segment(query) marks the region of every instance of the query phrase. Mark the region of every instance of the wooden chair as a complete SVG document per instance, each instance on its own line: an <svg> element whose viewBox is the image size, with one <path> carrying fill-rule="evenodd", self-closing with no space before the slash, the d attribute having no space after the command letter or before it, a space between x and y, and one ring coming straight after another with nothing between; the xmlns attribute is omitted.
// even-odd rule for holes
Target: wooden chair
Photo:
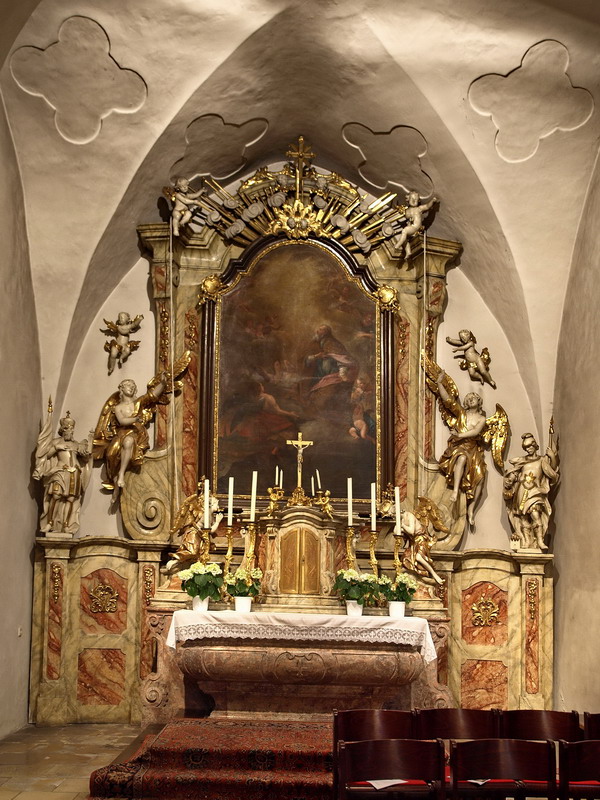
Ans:
<svg viewBox="0 0 600 800"><path fill-rule="evenodd" d="M466 739L495 738L499 737L499 713L497 709L489 710L483 710L448 708L418 710L416 716L416 725L417 737L421 739L439 738L448 740L453 739Z"/></svg>
<svg viewBox="0 0 600 800"><path fill-rule="evenodd" d="M582 798L600 798L600 739L574 742L559 741L559 797L563 800Z"/></svg>
<svg viewBox="0 0 600 800"><path fill-rule="evenodd" d="M333 712L333 759L334 793L335 798L338 750L339 742L343 740L347 742L382 739L408 739L415 738L414 711L371 709L352 709Z"/></svg>
<svg viewBox="0 0 600 800"><path fill-rule="evenodd" d="M541 797L556 800L557 796L555 747L553 742L525 741L518 739L482 739L470 741L451 742L450 765L450 791L452 800L460 798L493 798L497 800L508 797L523 800L528 797Z"/></svg>
<svg viewBox="0 0 600 800"><path fill-rule="evenodd" d="M501 737L512 739L547 740L551 739L556 741L560 739L568 741L579 741L584 737L579 722L579 714L575 711L568 712L525 709L502 711L501 716Z"/></svg>
<svg viewBox="0 0 600 800"><path fill-rule="evenodd" d="M445 800L446 793L444 773L445 759L443 741L424 741L412 739L387 739L352 742L340 741L338 755L337 799L377 797L400 797L404 795L430 797L434 800ZM399 780L389 787L376 789L366 782L372 780Z"/></svg>
<svg viewBox="0 0 600 800"><path fill-rule="evenodd" d="M584 712L584 739L600 739L600 713L594 713Z"/></svg>

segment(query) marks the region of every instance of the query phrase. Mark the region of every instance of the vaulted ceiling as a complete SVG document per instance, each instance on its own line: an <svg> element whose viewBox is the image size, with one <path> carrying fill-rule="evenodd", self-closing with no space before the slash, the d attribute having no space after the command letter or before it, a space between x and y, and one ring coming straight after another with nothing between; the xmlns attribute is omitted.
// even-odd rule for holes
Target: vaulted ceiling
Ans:
<svg viewBox="0 0 600 800"><path fill-rule="evenodd" d="M315 165L338 172L375 195L383 189L412 189L441 198L430 233L465 244L460 267L503 329L512 348L536 418L545 417L552 403L556 351L573 252L599 150L600 10L595 0L483 3L478 0L432 0L421 5L389 0L192 0L42 0L2 1L4 29L0 42L5 57L0 84L22 182L45 390L64 395L85 331L106 299L139 258L135 226L160 219L161 188L176 174L215 176L231 182L267 162L280 161L289 143L303 133L317 154Z"/></svg>

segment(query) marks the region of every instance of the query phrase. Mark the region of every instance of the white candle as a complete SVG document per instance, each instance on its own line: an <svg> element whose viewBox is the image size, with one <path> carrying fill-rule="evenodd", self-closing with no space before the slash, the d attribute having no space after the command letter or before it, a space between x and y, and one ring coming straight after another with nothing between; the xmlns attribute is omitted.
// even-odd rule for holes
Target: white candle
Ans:
<svg viewBox="0 0 600 800"><path fill-rule="evenodd" d="M396 529L396 533L399 534L401 533L401 518L400 495L400 490L397 485L394 490L395 500L395 507Z"/></svg>
<svg viewBox="0 0 600 800"><path fill-rule="evenodd" d="M234 481L234 477L229 477L228 492L228 501L227 522L227 526L230 527L232 526L233 516L233 503Z"/></svg>
<svg viewBox="0 0 600 800"><path fill-rule="evenodd" d="M250 522L255 522L256 507L257 485L257 481L258 475L257 471L253 471L252 476L251 500L250 513Z"/></svg>
<svg viewBox="0 0 600 800"><path fill-rule="evenodd" d="M275 484L274 482L275 487L278 486L279 480L279 469L278 465L276 465L275 474Z"/></svg>
<svg viewBox="0 0 600 800"><path fill-rule="evenodd" d="M371 483L371 531L376 531L376 483Z"/></svg>
<svg viewBox="0 0 600 800"><path fill-rule="evenodd" d="M315 470L317 485L317 489L320 490L322 489L321 483L320 474L318 469Z"/></svg>
<svg viewBox="0 0 600 800"><path fill-rule="evenodd" d="M204 485L204 521L203 526L206 530L210 528L210 493L209 480L205 478Z"/></svg>
<svg viewBox="0 0 600 800"><path fill-rule="evenodd" d="M315 477L311 476L311 493L314 498L315 492L315 485L314 478Z"/></svg>
<svg viewBox="0 0 600 800"><path fill-rule="evenodd" d="M350 476L347 480L347 496L348 526L352 526L353 522L352 496L352 479Z"/></svg>
<svg viewBox="0 0 600 800"><path fill-rule="evenodd" d="M281 469L279 475L279 487L282 488L283 488L283 478L284 474L283 469Z"/></svg>

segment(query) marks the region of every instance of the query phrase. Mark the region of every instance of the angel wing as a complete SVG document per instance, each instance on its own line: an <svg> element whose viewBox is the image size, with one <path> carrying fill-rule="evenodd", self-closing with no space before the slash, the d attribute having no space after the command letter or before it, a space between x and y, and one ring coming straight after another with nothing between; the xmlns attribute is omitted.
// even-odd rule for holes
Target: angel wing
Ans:
<svg viewBox="0 0 600 800"><path fill-rule="evenodd" d="M437 505L429 498L424 496L419 496L417 509L415 511L415 516L420 519L420 515L427 518L435 530L441 533L447 534L451 533L449 529L444 523L441 512Z"/></svg>
<svg viewBox="0 0 600 800"><path fill-rule="evenodd" d="M99 331L105 335L110 336L110 335L114 336L118 335L118 331L115 323L111 321L104 319L104 324L105 322L106 328Z"/></svg>
<svg viewBox="0 0 600 800"><path fill-rule="evenodd" d="M496 413L486 419L486 424L482 436L483 440L487 443L491 443L491 450L494 463L498 469L503 470L504 464L504 457L511 430L508 416L501 405L496 404Z"/></svg>
<svg viewBox="0 0 600 800"><path fill-rule="evenodd" d="M486 366L487 367L489 367L491 361L491 357L489 353L488 347L484 347L481 352L481 356L482 360Z"/></svg>
<svg viewBox="0 0 600 800"><path fill-rule="evenodd" d="M182 354L174 363L172 370L165 370L156 374L149 382L147 386L149 390L153 389L158 383L162 382L164 376L166 376L166 387L164 391L156 401L156 403L164 405L169 403L169 394L174 391L178 391L182 389L183 383L175 379L181 376L187 368L191 359L191 351L185 350Z"/></svg>
<svg viewBox="0 0 600 800"><path fill-rule="evenodd" d="M102 459L107 446L115 434L113 412L114 407L119 401L120 396L119 391L115 391L108 399L103 406L94 434L93 443L93 459Z"/></svg>
<svg viewBox="0 0 600 800"><path fill-rule="evenodd" d="M171 528L170 534L172 539L176 536L181 535L181 530L187 522L187 518L191 507L193 503L199 500L198 495L195 493L186 498L183 503Z"/></svg>
<svg viewBox="0 0 600 800"><path fill-rule="evenodd" d="M443 422L451 429L457 428L460 410L458 389L452 378L446 373L442 369L434 360L429 358L425 351L421 351L421 359L422 367L425 372L427 386L438 398L438 403ZM441 397L437 381L442 372L444 374L442 385L447 395L447 400Z"/></svg>

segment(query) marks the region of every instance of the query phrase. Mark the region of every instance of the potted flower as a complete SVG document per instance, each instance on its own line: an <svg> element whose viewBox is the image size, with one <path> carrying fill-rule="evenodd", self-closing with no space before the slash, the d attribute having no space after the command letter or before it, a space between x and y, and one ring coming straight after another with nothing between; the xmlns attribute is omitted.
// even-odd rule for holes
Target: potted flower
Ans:
<svg viewBox="0 0 600 800"><path fill-rule="evenodd" d="M360 616L365 605L376 605L380 595L380 589L377 577L371 573L359 573L353 569L339 570L336 575L336 579L333 588L346 602L348 616Z"/></svg>
<svg viewBox="0 0 600 800"><path fill-rule="evenodd" d="M403 617L405 613L405 607L406 603L410 603L417 588L418 584L416 579L412 575L402 572L397 574L393 582L389 577L382 575L379 579L379 585L381 593L388 601L389 615L393 617Z"/></svg>
<svg viewBox="0 0 600 800"><path fill-rule="evenodd" d="M192 610L206 610L208 606L208 600L218 601L220 597L220 590L223 585L223 579L221 567L217 564L212 562L206 564L199 561L194 563L188 568L179 572L179 576L182 582L182 589L192 597Z"/></svg>
<svg viewBox="0 0 600 800"><path fill-rule="evenodd" d="M225 584L227 593L234 598L235 610L249 612L251 608L252 599L259 594L263 575L261 568L254 568L250 570L244 567L238 567L234 573L230 573L225 576Z"/></svg>

